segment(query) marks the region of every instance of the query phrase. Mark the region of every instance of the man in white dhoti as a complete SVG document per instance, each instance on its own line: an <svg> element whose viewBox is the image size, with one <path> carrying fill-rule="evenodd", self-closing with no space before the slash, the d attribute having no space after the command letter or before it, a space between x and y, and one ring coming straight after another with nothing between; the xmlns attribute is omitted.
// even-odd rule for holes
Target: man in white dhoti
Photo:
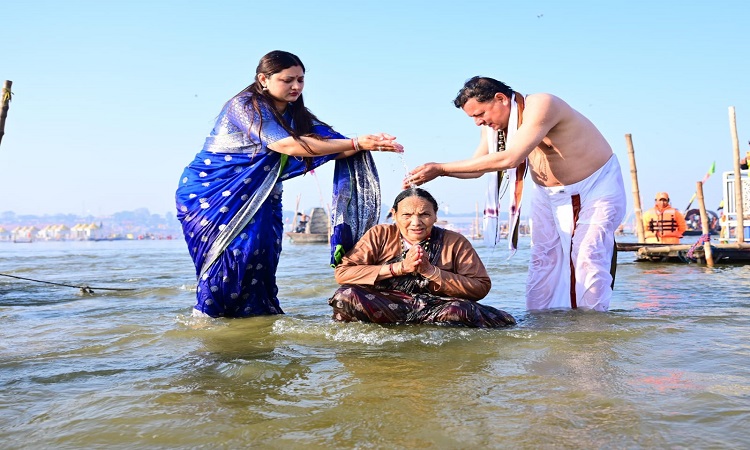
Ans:
<svg viewBox="0 0 750 450"><path fill-rule="evenodd" d="M412 170L405 183L423 184L439 176L475 178L485 174L514 170L514 182L509 190L511 194L511 215L519 215L522 183L526 165L534 182L531 215L533 225L531 262L527 280L526 303L529 310L560 308L578 308L608 311L612 292L616 259L614 233L624 217L626 206L625 193L619 163L610 146L592 122L555 95L542 93L523 96L502 82L486 77L474 77L465 83L454 102L482 129L480 144L470 159L445 163L426 163ZM490 147L488 142L505 142L501 151ZM497 133L500 139L490 139L490 133Z"/></svg>

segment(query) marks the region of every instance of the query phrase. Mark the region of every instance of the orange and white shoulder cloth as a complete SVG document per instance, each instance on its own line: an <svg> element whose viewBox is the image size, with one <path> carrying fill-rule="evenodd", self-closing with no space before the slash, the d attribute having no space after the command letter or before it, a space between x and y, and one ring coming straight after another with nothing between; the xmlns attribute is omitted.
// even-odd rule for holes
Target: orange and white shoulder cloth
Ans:
<svg viewBox="0 0 750 450"><path fill-rule="evenodd" d="M514 255L517 249L518 227L520 217L523 182L527 165L525 161L516 168L505 170L506 186L510 189L509 204L508 247L510 252L509 258ZM501 224L499 220L500 204L501 176L500 172L491 172L486 174L488 178L488 185L483 218L484 234L484 243L494 247L501 238ZM523 96L515 91L511 97L511 107L507 133L505 137L505 149L509 146L520 124L519 118L523 111ZM498 132L487 126L485 132L487 140L488 153L498 152Z"/></svg>

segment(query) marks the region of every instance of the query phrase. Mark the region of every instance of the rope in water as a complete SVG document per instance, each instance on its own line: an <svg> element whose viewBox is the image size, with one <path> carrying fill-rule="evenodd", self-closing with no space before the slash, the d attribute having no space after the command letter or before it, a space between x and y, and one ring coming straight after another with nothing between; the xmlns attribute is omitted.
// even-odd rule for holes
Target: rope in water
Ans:
<svg viewBox="0 0 750 450"><path fill-rule="evenodd" d="M0 276L2 276L34 282L47 284L66 287L70 287L80 289L82 293L88 294L92 294L94 293L93 289L101 290L120 291L130 291L137 290L134 288L107 288L99 287L93 288L87 285L82 286L78 285L73 285L39 280L17 276L8 274L0 273Z"/></svg>

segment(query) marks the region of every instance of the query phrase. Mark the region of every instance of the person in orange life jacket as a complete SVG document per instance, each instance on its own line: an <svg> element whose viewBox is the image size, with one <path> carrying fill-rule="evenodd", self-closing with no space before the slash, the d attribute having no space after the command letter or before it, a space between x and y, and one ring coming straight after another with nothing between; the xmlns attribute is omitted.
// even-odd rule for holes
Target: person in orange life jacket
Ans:
<svg viewBox="0 0 750 450"><path fill-rule="evenodd" d="M660 192L656 194L654 208L649 209L643 216L643 220L645 235L645 243L652 243L679 244L682 236L687 227L684 216L681 212L671 206L670 203L669 194L665 192Z"/></svg>

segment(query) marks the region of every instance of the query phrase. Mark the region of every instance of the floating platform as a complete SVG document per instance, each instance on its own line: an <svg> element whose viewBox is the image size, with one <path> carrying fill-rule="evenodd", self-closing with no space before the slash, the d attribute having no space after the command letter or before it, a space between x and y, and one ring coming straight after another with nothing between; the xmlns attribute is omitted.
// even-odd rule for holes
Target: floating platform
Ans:
<svg viewBox="0 0 750 450"><path fill-rule="evenodd" d="M636 252L636 260L646 262L698 263L706 264L704 245L684 244L658 244L636 243L617 243L617 252ZM711 245L711 253L715 264L745 264L750 263L750 243L717 243Z"/></svg>

